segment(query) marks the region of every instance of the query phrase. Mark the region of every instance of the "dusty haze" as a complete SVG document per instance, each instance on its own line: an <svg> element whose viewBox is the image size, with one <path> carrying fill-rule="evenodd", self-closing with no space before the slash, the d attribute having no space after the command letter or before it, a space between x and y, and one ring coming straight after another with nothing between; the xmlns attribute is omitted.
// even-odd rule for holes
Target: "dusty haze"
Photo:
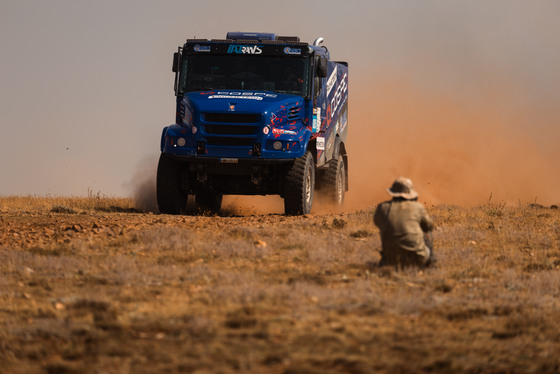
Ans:
<svg viewBox="0 0 560 374"><path fill-rule="evenodd" d="M495 203L556 203L560 201L560 175L558 168L560 157L557 139L560 134L558 130L559 116L555 113L539 113L537 108L526 108L515 101L505 89L487 93L477 101L459 101L453 97L426 95L420 90L397 78L382 78L374 82L381 89L367 95L354 91L352 99L352 121L354 133L350 138L352 190L348 197L349 208L360 207L366 198L368 204L388 197L385 190L396 176L405 175L413 180L422 200L431 204L449 204L474 205L486 203L491 199ZM535 133L539 127L530 121L551 120L544 133Z"/></svg>

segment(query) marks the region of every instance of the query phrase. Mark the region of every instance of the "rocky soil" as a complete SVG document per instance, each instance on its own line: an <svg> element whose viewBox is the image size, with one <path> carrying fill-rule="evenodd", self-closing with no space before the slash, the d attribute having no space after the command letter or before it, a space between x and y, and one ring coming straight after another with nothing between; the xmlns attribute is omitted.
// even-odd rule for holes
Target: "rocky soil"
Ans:
<svg viewBox="0 0 560 374"><path fill-rule="evenodd" d="M436 224L435 237L438 265L425 271L378 268L380 241L371 220L372 207L351 213L288 217L281 215L170 216L136 211L131 200L93 198L0 198L0 373L370 373L475 372L479 373L560 372L560 212L552 207L489 205L472 208L449 206L427 207Z"/></svg>

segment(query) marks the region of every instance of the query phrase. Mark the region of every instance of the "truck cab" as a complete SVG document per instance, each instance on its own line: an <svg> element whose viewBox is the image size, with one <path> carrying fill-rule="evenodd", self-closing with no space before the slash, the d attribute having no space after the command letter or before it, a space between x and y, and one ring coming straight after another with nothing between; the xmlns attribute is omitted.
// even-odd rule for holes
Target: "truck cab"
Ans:
<svg viewBox="0 0 560 374"><path fill-rule="evenodd" d="M322 38L317 39L313 44L301 43L298 37L286 37L268 33L229 32L225 39L188 39L174 55L172 69L175 73L176 123L164 128L161 139L161 152L157 175L157 196L160 213L184 214L188 195L193 195L200 210L219 211L223 195L279 195L284 198L286 214L308 214L311 210L316 190L329 196L333 203L340 206L348 189L348 157L345 144L348 131L348 63L331 61L328 49L321 45Z"/></svg>

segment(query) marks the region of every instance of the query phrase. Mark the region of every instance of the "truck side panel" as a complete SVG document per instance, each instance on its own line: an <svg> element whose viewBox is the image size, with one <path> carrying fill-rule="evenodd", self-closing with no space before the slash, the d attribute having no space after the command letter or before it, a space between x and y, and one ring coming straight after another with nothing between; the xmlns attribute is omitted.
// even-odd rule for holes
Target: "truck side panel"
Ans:
<svg viewBox="0 0 560 374"><path fill-rule="evenodd" d="M333 158L334 143L337 136L341 137L342 141L346 141L347 131L348 95L348 67L342 63L328 62L328 77L323 79L321 92L317 101L317 106L320 110L321 125L320 130L317 134L317 165L321 166Z"/></svg>

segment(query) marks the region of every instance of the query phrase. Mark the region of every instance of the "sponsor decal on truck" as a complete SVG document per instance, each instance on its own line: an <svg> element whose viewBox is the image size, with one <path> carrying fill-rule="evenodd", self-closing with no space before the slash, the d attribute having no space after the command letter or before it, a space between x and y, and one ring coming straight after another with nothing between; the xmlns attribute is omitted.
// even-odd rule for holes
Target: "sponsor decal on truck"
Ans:
<svg viewBox="0 0 560 374"><path fill-rule="evenodd" d="M238 45L233 45L233 44L229 46L227 54L235 53L233 54L255 54L257 55L262 53L262 49L257 45L252 46Z"/></svg>

